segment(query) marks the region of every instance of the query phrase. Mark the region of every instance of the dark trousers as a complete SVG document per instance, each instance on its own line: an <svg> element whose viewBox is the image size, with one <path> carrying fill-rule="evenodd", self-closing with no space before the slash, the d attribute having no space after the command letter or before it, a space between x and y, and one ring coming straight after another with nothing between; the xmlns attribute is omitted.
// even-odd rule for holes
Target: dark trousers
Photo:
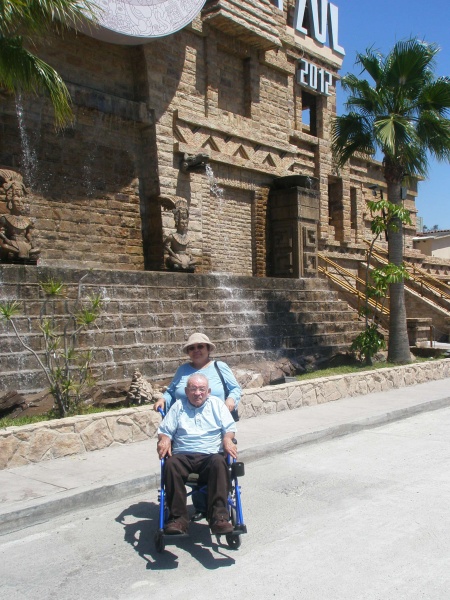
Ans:
<svg viewBox="0 0 450 600"><path fill-rule="evenodd" d="M225 458L222 454L212 454L208 455L196 453L188 454L175 454L165 460L164 479L167 505L169 509L169 519L181 519L187 524L189 520L186 502L186 492L185 483L190 473L199 473L199 484L208 486L207 502L208 506L208 519L210 520L222 515L228 515L227 502L229 487L229 473Z"/></svg>

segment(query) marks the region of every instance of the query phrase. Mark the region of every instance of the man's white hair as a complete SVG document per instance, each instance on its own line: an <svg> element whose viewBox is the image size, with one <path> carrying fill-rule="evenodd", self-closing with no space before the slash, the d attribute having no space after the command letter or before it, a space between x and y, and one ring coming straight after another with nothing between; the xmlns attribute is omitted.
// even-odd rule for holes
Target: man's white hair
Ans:
<svg viewBox="0 0 450 600"><path fill-rule="evenodd" d="M186 387L189 387L190 383L192 379L199 379L203 380L208 388L209 388L209 384L208 380L206 376L200 373L194 373L188 378L186 383Z"/></svg>

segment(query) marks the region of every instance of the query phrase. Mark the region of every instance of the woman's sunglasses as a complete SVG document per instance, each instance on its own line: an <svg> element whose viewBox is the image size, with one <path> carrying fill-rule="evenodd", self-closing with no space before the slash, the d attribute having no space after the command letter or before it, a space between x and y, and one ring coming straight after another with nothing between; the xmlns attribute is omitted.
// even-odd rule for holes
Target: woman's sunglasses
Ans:
<svg viewBox="0 0 450 600"><path fill-rule="evenodd" d="M201 350L205 348L205 344L198 344L190 346L187 348L188 352L190 352L196 349L197 349Z"/></svg>

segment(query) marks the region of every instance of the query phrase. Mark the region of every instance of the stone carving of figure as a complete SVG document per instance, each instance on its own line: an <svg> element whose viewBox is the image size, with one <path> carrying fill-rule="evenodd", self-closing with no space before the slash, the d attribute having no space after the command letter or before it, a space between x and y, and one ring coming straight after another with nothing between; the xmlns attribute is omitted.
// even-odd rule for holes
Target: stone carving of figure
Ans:
<svg viewBox="0 0 450 600"><path fill-rule="evenodd" d="M173 211L176 229L176 232L168 236L164 243L164 250L166 257L166 265L169 269L184 271L193 272L195 268L196 262L188 251L188 247L190 240L188 231L189 213L186 200L180 199L176 201Z"/></svg>
<svg viewBox="0 0 450 600"><path fill-rule="evenodd" d="M181 163L181 170L186 173L190 171L195 171L204 169L209 162L210 158L206 153L200 153L196 155L190 155L185 152L183 159Z"/></svg>
<svg viewBox="0 0 450 600"><path fill-rule="evenodd" d="M0 216L0 258L5 261L23 260L25 262L36 262L40 252L41 251L33 246L32 237L32 230L34 226L31 219L23 215L23 205L24 197L27 192L21 175L15 171L7 169L0 169L0 180L3 179L3 188L6 194L7 207L10 212L10 215L4 214Z"/></svg>

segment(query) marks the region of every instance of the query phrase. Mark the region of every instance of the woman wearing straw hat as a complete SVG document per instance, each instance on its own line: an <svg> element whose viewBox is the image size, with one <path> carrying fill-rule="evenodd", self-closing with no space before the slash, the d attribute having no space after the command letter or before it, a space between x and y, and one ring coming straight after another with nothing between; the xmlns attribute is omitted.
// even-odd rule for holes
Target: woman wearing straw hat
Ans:
<svg viewBox="0 0 450 600"><path fill-rule="evenodd" d="M186 399L185 389L188 378L195 373L200 373L208 379L211 395L221 398L237 421L237 408L241 395L240 387L228 365L221 361L217 361L210 357L210 353L214 351L216 347L205 334L196 332L192 334L184 345L183 350L189 357L189 361L181 365L177 370L172 381L164 393L164 400L159 400L154 404L155 411L164 404L166 412L175 401L181 398Z"/></svg>

